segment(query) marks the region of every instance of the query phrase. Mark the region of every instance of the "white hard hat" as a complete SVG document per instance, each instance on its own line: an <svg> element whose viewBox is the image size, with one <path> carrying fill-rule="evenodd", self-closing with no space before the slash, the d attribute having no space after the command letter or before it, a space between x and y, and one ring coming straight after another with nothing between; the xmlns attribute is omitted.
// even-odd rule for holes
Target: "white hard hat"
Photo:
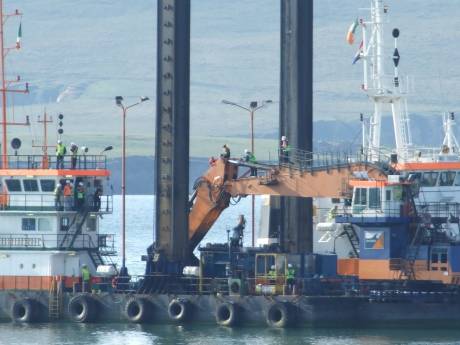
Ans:
<svg viewBox="0 0 460 345"><path fill-rule="evenodd" d="M244 152L246 154L250 151L247 149L245 149Z"/></svg>
<svg viewBox="0 0 460 345"><path fill-rule="evenodd" d="M83 182L79 182L79 186L83 186L84 185Z"/></svg>
<svg viewBox="0 0 460 345"><path fill-rule="evenodd" d="M271 269L274 270L275 269L275 265L271 265Z"/></svg>
<svg viewBox="0 0 460 345"><path fill-rule="evenodd" d="M292 268L292 264L289 263L288 266L288 268Z"/></svg>
<svg viewBox="0 0 460 345"><path fill-rule="evenodd" d="M286 140L286 136L282 136L281 139L282 140Z"/></svg>
<svg viewBox="0 0 460 345"><path fill-rule="evenodd" d="M63 142L60 140L58 140L57 143L60 144Z"/></svg>

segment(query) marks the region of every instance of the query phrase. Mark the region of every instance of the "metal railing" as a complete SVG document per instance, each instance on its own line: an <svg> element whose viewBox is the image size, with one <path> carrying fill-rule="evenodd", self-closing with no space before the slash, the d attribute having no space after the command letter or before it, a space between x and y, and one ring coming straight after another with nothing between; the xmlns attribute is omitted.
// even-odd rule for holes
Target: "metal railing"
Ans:
<svg viewBox="0 0 460 345"><path fill-rule="evenodd" d="M30 193L28 194L0 194L4 201L0 206L0 211L70 211L78 211L72 196L67 203L63 196L57 204L54 194L48 194ZM96 203L90 194L86 199L84 205L89 206L92 212L107 213L112 213L113 209L113 195L107 195L101 196L100 206Z"/></svg>
<svg viewBox="0 0 460 345"><path fill-rule="evenodd" d="M53 250L66 249L65 247L60 245L66 234L35 234L0 234L0 249L42 249ZM76 236L76 239L71 249L95 249L99 248L102 255L110 255L111 253L115 253L115 234L81 234Z"/></svg>
<svg viewBox="0 0 460 345"><path fill-rule="evenodd" d="M50 169L57 169L57 157L54 155L47 156L41 155L7 155L8 165L9 169L42 169L46 167ZM61 169L77 169L86 170L107 169L106 155L78 155L75 166L72 166L72 160L70 154L63 157Z"/></svg>

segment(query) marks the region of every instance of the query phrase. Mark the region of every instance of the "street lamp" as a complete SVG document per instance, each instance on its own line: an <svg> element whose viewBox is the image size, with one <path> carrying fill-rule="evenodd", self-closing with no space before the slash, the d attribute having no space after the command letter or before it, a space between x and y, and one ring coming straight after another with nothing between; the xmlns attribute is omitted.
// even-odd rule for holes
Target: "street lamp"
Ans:
<svg viewBox="0 0 460 345"><path fill-rule="evenodd" d="M125 239L125 219L126 221L125 212L126 186L126 118L127 110L144 102L150 99L147 97L140 97L139 101L126 107L123 103L123 96L116 96L115 99L116 105L122 109L122 184L121 188L122 194L122 266L119 275L122 276L127 276L126 260Z"/></svg>
<svg viewBox="0 0 460 345"><path fill-rule="evenodd" d="M268 104L274 103L270 100L263 100L260 106L257 101L251 101L248 107L226 100L222 100L223 104L229 105L243 109L250 114L250 120L251 142L251 150L252 154L255 154L254 143L254 113L258 110L264 107ZM254 217L255 211L255 197L256 196L252 195L252 205L251 209L252 217L252 247L256 246L255 245L255 215Z"/></svg>

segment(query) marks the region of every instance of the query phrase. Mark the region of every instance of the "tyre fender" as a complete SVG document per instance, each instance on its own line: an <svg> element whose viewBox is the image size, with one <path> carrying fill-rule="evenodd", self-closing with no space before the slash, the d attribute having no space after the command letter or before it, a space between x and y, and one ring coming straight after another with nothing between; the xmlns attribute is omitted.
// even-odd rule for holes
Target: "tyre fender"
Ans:
<svg viewBox="0 0 460 345"><path fill-rule="evenodd" d="M11 317L14 322L24 323L28 323L36 321L37 317L38 307L38 302L34 300L29 298L22 299L16 300L13 304L11 308Z"/></svg>
<svg viewBox="0 0 460 345"><path fill-rule="evenodd" d="M146 299L142 298L134 298L129 299L125 304L124 313L127 320L133 323L141 323L147 320L149 316L149 307L150 305Z"/></svg>
<svg viewBox="0 0 460 345"><path fill-rule="evenodd" d="M174 299L169 303L168 308L168 315L170 319L176 322L182 322L187 321L187 320L191 315L191 310L192 306L188 300L184 299Z"/></svg>
<svg viewBox="0 0 460 345"><path fill-rule="evenodd" d="M236 303L225 302L218 305L216 309L216 313L215 315L216 321L218 325L230 327L235 326L240 322L240 308Z"/></svg>
<svg viewBox="0 0 460 345"><path fill-rule="evenodd" d="M266 312L266 321L269 326L275 328L285 328L291 326L294 320L294 312L291 307L289 303L276 302L271 304L268 308Z"/></svg>
<svg viewBox="0 0 460 345"><path fill-rule="evenodd" d="M69 301L68 310L70 317L73 321L81 323L85 323L94 321L97 317L97 312L96 303L94 299L89 296L83 294L75 296Z"/></svg>

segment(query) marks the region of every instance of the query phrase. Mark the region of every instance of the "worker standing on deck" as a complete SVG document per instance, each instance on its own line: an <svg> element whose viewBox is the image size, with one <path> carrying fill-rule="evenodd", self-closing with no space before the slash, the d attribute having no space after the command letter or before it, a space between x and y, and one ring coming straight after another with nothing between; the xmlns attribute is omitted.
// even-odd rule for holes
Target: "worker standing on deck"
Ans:
<svg viewBox="0 0 460 345"><path fill-rule="evenodd" d="M336 218L338 214L338 207L337 205L333 205L335 206L331 208L328 213L328 221L331 222L335 221Z"/></svg>
<svg viewBox="0 0 460 345"><path fill-rule="evenodd" d="M75 143L71 143L70 147L71 155L71 169L76 169L77 161L78 150L78 146Z"/></svg>
<svg viewBox="0 0 460 345"><path fill-rule="evenodd" d="M91 275L89 269L86 264L83 264L81 268L82 287L82 292L90 292Z"/></svg>
<svg viewBox="0 0 460 345"><path fill-rule="evenodd" d="M64 157L66 153L66 148L64 144L63 144L61 140L59 140L57 141L56 152L56 160L57 158L56 165L56 169L63 169L64 167Z"/></svg>
<svg viewBox="0 0 460 345"><path fill-rule="evenodd" d="M223 149L222 152L221 157L224 159L229 159L230 157L230 149L227 144L224 144L222 148Z"/></svg>
<svg viewBox="0 0 460 345"><path fill-rule="evenodd" d="M289 157L290 147L286 136L282 136L280 142L280 161L285 163L289 163Z"/></svg>
<svg viewBox="0 0 460 345"><path fill-rule="evenodd" d="M231 246L234 247L242 247L243 243L243 238L246 221L244 215L239 215L239 220L237 226L234 227L233 230L231 238Z"/></svg>
<svg viewBox="0 0 460 345"><path fill-rule="evenodd" d="M255 164L256 162L256 158L254 154L247 149L245 149L244 154L244 160L245 162ZM251 176L257 176L257 170L255 167L251 167Z"/></svg>
<svg viewBox="0 0 460 345"><path fill-rule="evenodd" d="M295 280L295 270L292 264L289 263L288 266L286 277L286 284L291 294L295 293L294 292Z"/></svg>
<svg viewBox="0 0 460 345"><path fill-rule="evenodd" d="M77 210L82 210L84 206L85 200L85 191L83 182L79 182L76 193L76 204Z"/></svg>
<svg viewBox="0 0 460 345"><path fill-rule="evenodd" d="M63 190L64 200L64 209L65 211L69 211L72 210L73 205L72 204L72 199L73 189L70 181L68 180L67 180Z"/></svg>
<svg viewBox="0 0 460 345"><path fill-rule="evenodd" d="M102 189L101 187L97 187L93 197L93 201L94 211L98 212L99 211L101 207L101 203Z"/></svg>
<svg viewBox="0 0 460 345"><path fill-rule="evenodd" d="M55 209L58 211L60 211L62 207L62 197L63 193L62 188L60 183L57 183L57 184L54 191L55 203Z"/></svg>

